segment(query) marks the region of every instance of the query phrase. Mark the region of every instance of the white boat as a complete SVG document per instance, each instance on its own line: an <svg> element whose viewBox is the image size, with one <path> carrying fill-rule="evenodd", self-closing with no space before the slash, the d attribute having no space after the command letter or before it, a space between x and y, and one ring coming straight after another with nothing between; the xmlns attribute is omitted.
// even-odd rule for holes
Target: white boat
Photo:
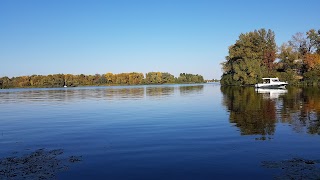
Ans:
<svg viewBox="0 0 320 180"><path fill-rule="evenodd" d="M280 78L261 78L263 79L263 83L261 83L255 84L255 87L258 88L285 88L288 83L286 82L282 82L278 79Z"/></svg>

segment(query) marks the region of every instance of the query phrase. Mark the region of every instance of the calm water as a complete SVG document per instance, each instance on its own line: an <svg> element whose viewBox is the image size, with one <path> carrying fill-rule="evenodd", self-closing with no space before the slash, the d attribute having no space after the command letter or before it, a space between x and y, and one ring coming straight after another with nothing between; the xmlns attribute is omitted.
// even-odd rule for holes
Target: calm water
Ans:
<svg viewBox="0 0 320 180"><path fill-rule="evenodd" d="M256 92L254 88L222 87L218 84L205 84L203 85L170 85L148 86L94 87L43 89L22 89L0 90L0 158L16 155L27 154L38 149L43 148L50 150L55 149L63 149L62 158L73 155L82 157L80 162L70 165L67 170L57 172L56 178L61 179L241 179L270 179L284 172L280 169L262 167L262 163L266 161L278 161L289 160L293 158L320 159L320 89L310 89L290 88L285 91L275 91Z"/></svg>

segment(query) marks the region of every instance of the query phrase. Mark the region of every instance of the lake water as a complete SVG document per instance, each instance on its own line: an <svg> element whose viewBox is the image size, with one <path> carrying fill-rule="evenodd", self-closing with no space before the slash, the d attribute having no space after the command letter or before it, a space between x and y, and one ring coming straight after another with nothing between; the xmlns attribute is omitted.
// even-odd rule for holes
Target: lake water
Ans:
<svg viewBox="0 0 320 180"><path fill-rule="evenodd" d="M42 167L47 165L44 161L56 158L67 159L67 168L58 171L50 170L55 174L49 178L66 179L219 179L252 179L319 178L320 140L320 90L315 88L290 88L280 91L257 91L253 88L222 87L216 83L211 84L99 87L58 88L46 89L18 89L0 90L0 158L27 156L40 150L49 151L58 149L64 151L51 158L42 159ZM11 179L20 179L27 174L21 165L10 165L20 167L15 170L20 172ZM2 162L0 179L8 177ZM78 157L73 164L70 157ZM29 177L39 177L34 171L34 175Z"/></svg>

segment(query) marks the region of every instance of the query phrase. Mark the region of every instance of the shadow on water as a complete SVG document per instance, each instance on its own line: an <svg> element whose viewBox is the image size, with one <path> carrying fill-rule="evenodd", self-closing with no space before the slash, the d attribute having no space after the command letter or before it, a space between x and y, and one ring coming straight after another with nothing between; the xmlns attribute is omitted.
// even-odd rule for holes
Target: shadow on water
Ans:
<svg viewBox="0 0 320 180"><path fill-rule="evenodd" d="M320 160L314 160L299 158L293 158L289 160L275 161L263 161L262 163L262 167L272 169L280 169L284 171L279 174L274 176L274 179L285 180L299 180L303 179L314 180L319 180L320 178L320 170L319 166Z"/></svg>
<svg viewBox="0 0 320 180"><path fill-rule="evenodd" d="M241 135L261 135L262 137L257 139L264 140L270 138L274 135L277 123L282 123L289 124L295 132L301 133L306 132L310 134L320 134L320 90L316 88L298 88L294 87L290 88L286 91L266 91L262 92L256 91L256 89L252 87L228 87L222 86L221 91L223 95L223 104L227 109L230 112L229 121L239 128Z"/></svg>
<svg viewBox="0 0 320 180"><path fill-rule="evenodd" d="M19 156L12 156L0 159L0 179L55 179L58 173L62 171L66 171L69 164L81 161L82 156L71 156L67 158L62 159L63 149L48 150L44 149L39 149L32 152Z"/></svg>

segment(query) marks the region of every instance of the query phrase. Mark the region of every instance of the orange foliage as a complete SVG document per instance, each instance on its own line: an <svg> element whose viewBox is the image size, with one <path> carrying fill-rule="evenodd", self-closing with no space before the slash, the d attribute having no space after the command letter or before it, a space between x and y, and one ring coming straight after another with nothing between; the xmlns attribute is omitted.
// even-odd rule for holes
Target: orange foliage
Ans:
<svg viewBox="0 0 320 180"><path fill-rule="evenodd" d="M316 65L320 65L320 55L318 54L306 54L304 61L306 65L309 70L314 68Z"/></svg>

